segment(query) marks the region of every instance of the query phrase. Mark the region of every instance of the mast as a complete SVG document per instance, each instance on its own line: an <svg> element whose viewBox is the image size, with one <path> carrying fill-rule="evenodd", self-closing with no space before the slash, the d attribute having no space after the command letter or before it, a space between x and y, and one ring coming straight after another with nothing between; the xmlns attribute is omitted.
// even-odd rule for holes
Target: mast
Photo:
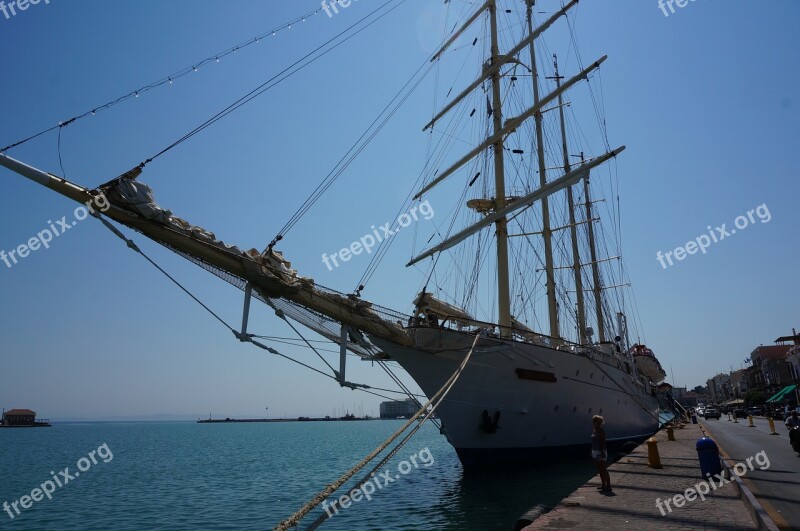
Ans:
<svg viewBox="0 0 800 531"><path fill-rule="evenodd" d="M544 242L545 266L550 333L551 337L556 338L560 337L559 330L558 311L557 307L552 244L552 232L550 222L549 198L545 196L542 200L542 221L543 225L542 234ZM547 184L543 137L543 116L541 110L534 114L535 123L538 163L540 179L540 186L543 187ZM529 46L531 61L531 69L533 85L534 105L539 105L540 101L537 66L534 41L530 41ZM535 0L526 0L527 10L527 21L529 33L533 33L532 10Z"/></svg>
<svg viewBox="0 0 800 531"><path fill-rule="evenodd" d="M446 250L458 244L488 226L494 223L499 219L529 206L548 196L560 191L586 177L592 169L601 165L618 155L626 149L624 145L614 150L592 159L573 169L568 173L557 178L538 189L508 204L501 210L487 214L479 221L465 228L411 259L406 266L413 265L424 259L429 257L438 252Z"/></svg>
<svg viewBox="0 0 800 531"><path fill-rule="evenodd" d="M507 218L503 216L496 221L498 296L498 313L502 336L510 336L512 323L511 315L508 246ZM506 197L504 174L504 143L500 133L503 128L502 115L501 78L499 69L491 75L492 85L492 92L493 122L494 134L498 137L494 144L494 161L496 196L495 211L505 208ZM488 7L490 15L491 35L491 65L500 61L498 40L497 11L496 0L489 0Z"/></svg>
<svg viewBox="0 0 800 531"><path fill-rule="evenodd" d="M585 306L580 256L578 244L577 226L576 222L573 191L572 184L567 187L568 208L573 260L573 270L577 301L578 343L586 343L585 333L586 327ZM563 101L563 96L559 93L558 100L564 167L565 173L569 173L571 169L568 150ZM557 57L554 53L554 78L559 89L562 78L559 73Z"/></svg>
<svg viewBox="0 0 800 531"><path fill-rule="evenodd" d="M498 40L497 0L486 0L477 11L455 34L459 35L479 18L479 14L488 9L491 34L491 58L480 76L436 114L422 130L427 130L453 109L479 86L490 78L492 86L492 98L489 102L493 123L493 133L437 175L417 192L413 199L420 198L489 148L493 149L496 196L489 211L478 221L410 259L406 265L410 266L456 245L480 231L494 224L497 238L498 320L504 336L510 335L511 320L511 305L507 221L510 214L542 201L543 230L550 336L560 338L559 318L555 280L549 202L549 196L588 178L589 171L625 151L624 145L572 168L567 164L568 171L548 182L544 156L543 113L548 105L556 101L563 105L562 94L584 80L608 58L604 55L565 82L559 79L558 88L544 96L540 96L534 41L580 1L570 0L557 12L537 27L533 27L532 10L536 0L526 0L529 34L505 55L500 54ZM541 185L535 190L511 201L507 202L504 173L504 139L516 131L530 118L535 118L538 164ZM501 89L501 66L511 62L520 63L513 57L526 47L530 50L534 98L534 104L519 115L503 120ZM587 208L595 281L595 291L598 307L601 303L599 280L590 205ZM452 37L434 57L435 61L453 42ZM578 271L581 266L579 252L575 263L569 267ZM606 337L602 328L602 308L599 309L601 339ZM586 322L586 309L583 303L583 321ZM573 226L577 224L572 214L571 221ZM580 272L576 276L580 284Z"/></svg>
<svg viewBox="0 0 800 531"><path fill-rule="evenodd" d="M584 185L586 213L587 217L587 229L589 240L591 255L591 263L593 279L593 288L598 326L599 341L603 343L606 339L605 336L602 303L602 291L594 233L592 217L592 203L590 193L589 174L587 173L584 178ZM583 159L583 152L580 157Z"/></svg>

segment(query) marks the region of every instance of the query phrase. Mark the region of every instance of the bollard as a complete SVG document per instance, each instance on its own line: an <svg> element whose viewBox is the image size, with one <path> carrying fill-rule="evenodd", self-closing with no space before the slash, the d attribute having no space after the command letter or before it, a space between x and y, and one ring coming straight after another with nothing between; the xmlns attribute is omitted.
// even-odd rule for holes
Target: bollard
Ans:
<svg viewBox="0 0 800 531"><path fill-rule="evenodd" d="M738 423L738 418L734 413L734 423Z"/></svg>
<svg viewBox="0 0 800 531"><path fill-rule="evenodd" d="M729 411L728 414L728 421L732 421L733 420L732 417L732 415Z"/></svg>
<svg viewBox="0 0 800 531"><path fill-rule="evenodd" d="M751 415L748 416L749 426L747 427L755 427L753 421L753 416Z"/></svg>
<svg viewBox="0 0 800 531"><path fill-rule="evenodd" d="M772 417L769 417L768 420L769 425L771 432L770 434L773 435L778 435L776 431L775 430L775 425L774 421Z"/></svg>
<svg viewBox="0 0 800 531"><path fill-rule="evenodd" d="M651 468L658 469L663 468L661 463L659 454L657 446L657 441L654 437L647 440L648 452L648 466Z"/></svg>
<svg viewBox="0 0 800 531"><path fill-rule="evenodd" d="M671 441L675 441L674 432L673 428L672 427L668 427L667 430L668 440Z"/></svg>
<svg viewBox="0 0 800 531"><path fill-rule="evenodd" d="M551 508L542 504L538 504L519 518L514 528L516 530L520 530L534 523L534 521L551 510Z"/></svg>
<svg viewBox="0 0 800 531"><path fill-rule="evenodd" d="M721 474L722 470L722 466L717 445L713 440L707 437L703 437L697 441L696 448L701 469L701 477L707 477L711 475Z"/></svg>

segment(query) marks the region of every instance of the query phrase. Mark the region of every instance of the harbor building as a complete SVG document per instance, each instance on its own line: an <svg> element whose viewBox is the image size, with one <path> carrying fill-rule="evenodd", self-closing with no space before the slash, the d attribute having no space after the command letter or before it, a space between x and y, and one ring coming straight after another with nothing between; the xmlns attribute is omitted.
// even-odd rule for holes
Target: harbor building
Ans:
<svg viewBox="0 0 800 531"><path fill-rule="evenodd" d="M387 419L395 419L399 417L407 418L413 415L418 410L417 406L411 398L400 401L385 401L380 404L380 418Z"/></svg>
<svg viewBox="0 0 800 531"><path fill-rule="evenodd" d="M29 409L12 409L7 411L4 410L2 416L2 421L0 422L0 426L5 427L24 427L49 426L49 420L45 419L45 420L36 421L36 412Z"/></svg>

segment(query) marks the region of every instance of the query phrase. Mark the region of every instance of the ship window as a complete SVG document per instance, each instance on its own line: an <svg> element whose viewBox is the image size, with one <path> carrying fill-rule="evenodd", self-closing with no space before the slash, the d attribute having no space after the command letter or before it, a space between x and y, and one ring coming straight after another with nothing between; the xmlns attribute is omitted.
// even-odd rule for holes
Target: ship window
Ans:
<svg viewBox="0 0 800 531"><path fill-rule="evenodd" d="M574 414L577 410L577 406L574 406L573 411Z"/></svg>
<svg viewBox="0 0 800 531"><path fill-rule="evenodd" d="M603 410L601 407L598 413L600 415L602 415Z"/></svg>
<svg viewBox="0 0 800 531"><path fill-rule="evenodd" d="M555 383L557 379L553 373L517 368L515 372L521 380L522 379L546 382Z"/></svg>
<svg viewBox="0 0 800 531"><path fill-rule="evenodd" d="M594 372L590 373L590 379L594 378L593 377L593 373Z"/></svg>
<svg viewBox="0 0 800 531"><path fill-rule="evenodd" d="M557 404L554 408L554 412L557 412L559 408L559 407Z"/></svg>
<svg viewBox="0 0 800 531"><path fill-rule="evenodd" d="M580 370L577 370L575 374L576 378L579 374Z"/></svg>

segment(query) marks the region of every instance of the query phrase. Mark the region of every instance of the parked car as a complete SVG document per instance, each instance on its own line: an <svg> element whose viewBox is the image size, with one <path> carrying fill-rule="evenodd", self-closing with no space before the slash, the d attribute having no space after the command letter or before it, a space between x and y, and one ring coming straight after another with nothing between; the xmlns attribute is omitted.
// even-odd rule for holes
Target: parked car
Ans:
<svg viewBox="0 0 800 531"><path fill-rule="evenodd" d="M742 408L736 408L733 410L733 414L735 418L746 418L746 413L744 409Z"/></svg>
<svg viewBox="0 0 800 531"><path fill-rule="evenodd" d="M706 408L704 416L705 420L706 419L714 418L718 420L720 419L720 412L718 409L712 408L708 407L710 408Z"/></svg>
<svg viewBox="0 0 800 531"><path fill-rule="evenodd" d="M775 420L784 420L784 414L783 409L774 409L771 414L771 418Z"/></svg>
<svg viewBox="0 0 800 531"><path fill-rule="evenodd" d="M755 406L747 408L746 412L748 416L758 416L762 415L762 408L760 407Z"/></svg>

